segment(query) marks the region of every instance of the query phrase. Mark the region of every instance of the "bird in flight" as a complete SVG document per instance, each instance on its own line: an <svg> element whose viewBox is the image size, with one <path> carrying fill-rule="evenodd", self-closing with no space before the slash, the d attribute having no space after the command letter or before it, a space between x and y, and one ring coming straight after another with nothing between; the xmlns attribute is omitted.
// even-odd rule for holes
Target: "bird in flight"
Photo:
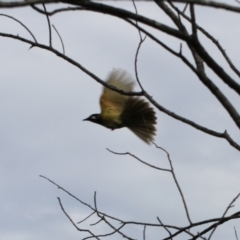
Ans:
<svg viewBox="0 0 240 240"><path fill-rule="evenodd" d="M112 130L125 127L129 129L135 134L142 140L148 144L152 142L156 133L156 129L155 126L157 118L156 118L154 110L150 106L148 102L139 97L123 95L104 87L100 100L101 114L93 114L88 117L83 121L90 121L101 125ZM123 70L119 69L114 69L109 75L106 81L107 84L115 87L120 90L127 92L132 92L135 82L127 72Z"/></svg>

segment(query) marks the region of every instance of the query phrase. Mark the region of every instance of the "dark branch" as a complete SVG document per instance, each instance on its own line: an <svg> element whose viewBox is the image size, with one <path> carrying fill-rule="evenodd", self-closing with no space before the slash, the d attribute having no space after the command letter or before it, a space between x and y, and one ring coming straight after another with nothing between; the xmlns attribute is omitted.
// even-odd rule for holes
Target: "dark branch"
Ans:
<svg viewBox="0 0 240 240"><path fill-rule="evenodd" d="M222 216L222 218L218 221L220 222L226 215L229 209L233 207L233 203L239 198L240 194L240 193L234 198L233 199L227 207L225 211ZM213 234L218 226L217 224L210 234L208 238L208 240L210 240Z"/></svg>
<svg viewBox="0 0 240 240"><path fill-rule="evenodd" d="M56 26L52 25L58 36L61 42L63 51L63 55L65 55L65 49L63 41L61 37L61 36L58 31L55 27Z"/></svg>
<svg viewBox="0 0 240 240"><path fill-rule="evenodd" d="M51 26L49 16L46 14L45 14L47 19L49 32L49 45L52 49L52 39ZM43 6L45 13L47 12L45 5L44 3Z"/></svg>
<svg viewBox="0 0 240 240"><path fill-rule="evenodd" d="M37 41L35 37L31 31L27 28L27 26L22 23L22 22L15 18L11 16L4 14L0 14L0 16L2 16L12 19L17 22L26 29L33 38L36 44L37 42Z"/></svg>
<svg viewBox="0 0 240 240"><path fill-rule="evenodd" d="M78 227L67 213L64 208L59 197L58 196L58 200L61 208L64 213L70 221L72 224L78 231L85 232L89 233L91 236L91 237L95 237L94 238L99 240L101 239L90 231L91 230L86 229L82 229Z"/></svg>
<svg viewBox="0 0 240 240"><path fill-rule="evenodd" d="M232 70L240 77L240 72L235 66L232 62L230 58L228 56L226 52L217 40L209 33L203 28L196 24L196 28L200 31L208 38L214 43L221 53L229 65ZM169 3L171 6L171 7L175 9L179 15L180 15L184 18L191 23L191 19L183 12L185 11L180 11L170 0Z"/></svg>

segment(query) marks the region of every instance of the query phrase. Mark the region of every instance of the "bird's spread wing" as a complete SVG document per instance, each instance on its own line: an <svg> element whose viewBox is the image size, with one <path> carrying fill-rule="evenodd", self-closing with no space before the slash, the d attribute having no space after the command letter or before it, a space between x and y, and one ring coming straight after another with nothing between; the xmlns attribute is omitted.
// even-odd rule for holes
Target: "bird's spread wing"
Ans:
<svg viewBox="0 0 240 240"><path fill-rule="evenodd" d="M103 91L103 92L100 98L101 114L102 117L106 119L106 118L110 118L114 120L119 120L119 117L123 111L127 100L129 98L128 96L122 95L105 87L104 86ZM120 90L121 90L128 92L133 91L134 81L129 74L123 70L118 69L114 69L109 75L106 81L106 83L115 87Z"/></svg>

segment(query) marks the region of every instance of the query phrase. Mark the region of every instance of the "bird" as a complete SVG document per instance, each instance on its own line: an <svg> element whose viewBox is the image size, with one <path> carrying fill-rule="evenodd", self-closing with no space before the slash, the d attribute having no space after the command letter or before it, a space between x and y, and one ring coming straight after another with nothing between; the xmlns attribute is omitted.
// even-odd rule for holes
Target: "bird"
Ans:
<svg viewBox="0 0 240 240"><path fill-rule="evenodd" d="M121 128L125 127L131 130L135 134L142 140L149 145L153 141L156 134L156 129L155 125L157 120L155 112L148 102L140 97L123 95L106 87L103 87L103 91L100 100L101 113L91 115L82 121L89 121L103 126L112 130ZM108 76L106 82L107 84L125 92L132 92L135 84L135 82L129 74L125 70L119 69L113 69Z"/></svg>

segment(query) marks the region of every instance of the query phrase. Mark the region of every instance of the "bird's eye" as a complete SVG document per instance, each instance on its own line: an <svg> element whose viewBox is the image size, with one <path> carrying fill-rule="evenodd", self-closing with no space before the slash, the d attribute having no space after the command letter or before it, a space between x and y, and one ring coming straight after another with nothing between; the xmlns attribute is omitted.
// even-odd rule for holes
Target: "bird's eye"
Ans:
<svg viewBox="0 0 240 240"><path fill-rule="evenodd" d="M92 120L96 120L96 116L94 115L92 116L91 117Z"/></svg>

